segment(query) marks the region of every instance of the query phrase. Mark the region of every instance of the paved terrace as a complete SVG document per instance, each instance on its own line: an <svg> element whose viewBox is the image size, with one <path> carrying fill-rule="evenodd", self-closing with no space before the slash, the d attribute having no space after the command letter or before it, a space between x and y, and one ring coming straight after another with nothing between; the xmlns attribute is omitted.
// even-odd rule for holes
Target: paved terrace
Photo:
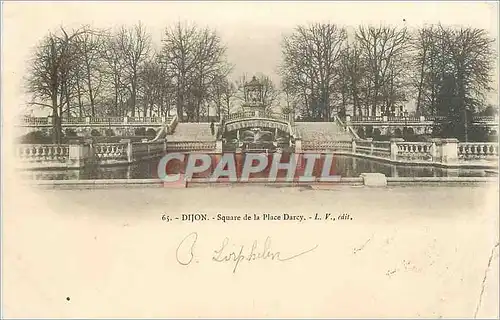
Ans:
<svg viewBox="0 0 500 320"><path fill-rule="evenodd" d="M325 190L261 187L257 186L180 189L146 188L95 190L39 190L35 194L7 187L3 215L4 317L73 317L77 318L104 317L218 317L222 315L229 317L357 317L498 318L498 187L489 185L454 187L407 187L374 188L341 186ZM233 265L211 262L211 255L228 236L235 245L250 245L255 240L262 241L270 235L274 249L289 253L319 244L316 250L294 260L280 263L267 260L241 263L236 274L232 273ZM238 222L222 224L215 221L169 224L161 221L161 214L174 215L198 212L213 215L219 212L234 215L258 213L284 214L348 213L353 221L321 222ZM179 242L191 232L198 232L199 236L194 252L199 262L186 267L176 263L175 254Z"/></svg>

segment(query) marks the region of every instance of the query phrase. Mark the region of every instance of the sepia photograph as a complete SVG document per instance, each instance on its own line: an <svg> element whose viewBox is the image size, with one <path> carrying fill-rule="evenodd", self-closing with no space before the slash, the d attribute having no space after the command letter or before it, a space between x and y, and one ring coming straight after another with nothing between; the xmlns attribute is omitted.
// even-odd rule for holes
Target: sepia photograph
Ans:
<svg viewBox="0 0 500 320"><path fill-rule="evenodd" d="M2 317L11 318L492 318L499 318L499 182L498 178L499 86L499 9L497 1L51 1L2 1L2 239Z"/></svg>

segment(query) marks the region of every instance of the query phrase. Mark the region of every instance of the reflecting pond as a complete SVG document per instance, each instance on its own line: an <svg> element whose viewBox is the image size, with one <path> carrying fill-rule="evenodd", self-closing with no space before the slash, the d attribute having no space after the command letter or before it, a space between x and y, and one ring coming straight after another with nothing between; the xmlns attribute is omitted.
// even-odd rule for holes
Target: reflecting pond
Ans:
<svg viewBox="0 0 500 320"><path fill-rule="evenodd" d="M333 165L335 174L345 177L357 177L363 172L382 173L389 177L479 177L491 175L488 170L482 169L456 169L440 168L429 166L415 166L395 165L384 162L359 158L350 156L335 156ZM158 178L157 169L159 159L142 162L127 166L99 166L78 170L44 170L24 171L20 172L23 178L42 180L63 180L76 179L80 180L91 179L147 179Z"/></svg>

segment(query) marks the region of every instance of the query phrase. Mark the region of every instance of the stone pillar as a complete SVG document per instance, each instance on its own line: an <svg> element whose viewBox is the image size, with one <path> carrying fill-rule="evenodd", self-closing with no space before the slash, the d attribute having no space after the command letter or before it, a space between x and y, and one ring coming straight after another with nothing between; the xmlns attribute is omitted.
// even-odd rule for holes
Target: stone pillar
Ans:
<svg viewBox="0 0 500 320"><path fill-rule="evenodd" d="M131 139L124 139L120 140L120 143L127 143L127 161L128 163L132 163L133 161L133 147ZM165 145L166 147L166 144Z"/></svg>
<svg viewBox="0 0 500 320"><path fill-rule="evenodd" d="M53 117L52 116L48 116L47 119L47 124L52 125L53 123Z"/></svg>
<svg viewBox="0 0 500 320"><path fill-rule="evenodd" d="M356 154L356 141L354 138L352 141L352 153L355 154Z"/></svg>
<svg viewBox="0 0 500 320"><path fill-rule="evenodd" d="M432 142L430 150L430 155L433 162L440 162L441 155L440 151L441 147L441 139L437 138L434 138L430 140Z"/></svg>
<svg viewBox="0 0 500 320"><path fill-rule="evenodd" d="M365 140L370 142L370 151L369 155L372 155L373 153L373 146L374 148L373 143L373 138L366 138Z"/></svg>
<svg viewBox="0 0 500 320"><path fill-rule="evenodd" d="M92 158L94 153L91 149L91 145L83 143L76 141L70 141L69 145L68 160L67 165L71 168L84 168L87 163L91 163L93 159Z"/></svg>
<svg viewBox="0 0 500 320"><path fill-rule="evenodd" d="M390 141L390 153L391 151L390 158L392 160L397 160L398 149L397 142L402 142L405 140L402 138L391 138Z"/></svg>
<svg viewBox="0 0 500 320"><path fill-rule="evenodd" d="M128 116L124 116L126 117L123 117L123 124L128 124Z"/></svg>
<svg viewBox="0 0 500 320"><path fill-rule="evenodd" d="M351 122L351 117L352 116L348 115L346 117L346 125Z"/></svg>
<svg viewBox="0 0 500 320"><path fill-rule="evenodd" d="M89 116L85 117L85 122L86 124L90 124L91 122L91 117L87 117Z"/></svg>
<svg viewBox="0 0 500 320"><path fill-rule="evenodd" d="M302 153L302 143L301 139L296 139L295 142L295 153Z"/></svg>
<svg viewBox="0 0 500 320"><path fill-rule="evenodd" d="M388 120L388 119L387 115L384 115L383 118L383 122L387 122Z"/></svg>
<svg viewBox="0 0 500 320"><path fill-rule="evenodd" d="M445 139L441 139L441 162L444 164L456 164L458 161L458 139L454 138L449 138Z"/></svg>
<svg viewBox="0 0 500 320"><path fill-rule="evenodd" d="M422 114L420 117L420 122L424 122L425 120L425 118Z"/></svg>
<svg viewBox="0 0 500 320"><path fill-rule="evenodd" d="M223 145L222 140L216 140L216 153L222 153L223 149Z"/></svg>

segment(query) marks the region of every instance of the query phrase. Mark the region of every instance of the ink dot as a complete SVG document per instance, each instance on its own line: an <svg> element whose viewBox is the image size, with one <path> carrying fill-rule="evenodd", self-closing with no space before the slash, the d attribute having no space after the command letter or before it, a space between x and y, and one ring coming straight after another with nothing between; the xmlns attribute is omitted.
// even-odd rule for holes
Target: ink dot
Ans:
<svg viewBox="0 0 500 320"><path fill-rule="evenodd" d="M70 297L66 297L66 300L69 301L70 301Z"/></svg>
<svg viewBox="0 0 500 320"><path fill-rule="evenodd" d="M403 22L406 22L406 19L403 19Z"/></svg>

